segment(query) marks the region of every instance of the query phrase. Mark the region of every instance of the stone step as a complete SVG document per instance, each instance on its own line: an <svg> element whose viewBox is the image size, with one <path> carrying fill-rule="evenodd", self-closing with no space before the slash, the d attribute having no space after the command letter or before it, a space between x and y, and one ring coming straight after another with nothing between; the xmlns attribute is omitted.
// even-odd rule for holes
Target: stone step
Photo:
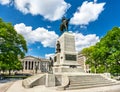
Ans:
<svg viewBox="0 0 120 92"><path fill-rule="evenodd" d="M105 81L99 80L95 80L91 81L93 80L89 80L87 81L70 81L70 83L81 83L94 82L112 82L109 80L103 80Z"/></svg>
<svg viewBox="0 0 120 92"><path fill-rule="evenodd" d="M74 80L70 80L70 82L81 82L94 81L108 81L110 80L104 79L90 79L86 80L86 79L81 80L78 79Z"/></svg>
<svg viewBox="0 0 120 92"><path fill-rule="evenodd" d="M66 88L66 90L70 90L79 89L89 88L96 87L106 86L115 85L117 83L111 83L109 84L105 84L93 85L89 85L77 86L73 86Z"/></svg>
<svg viewBox="0 0 120 92"><path fill-rule="evenodd" d="M88 78L84 77L69 77L71 81L72 80L76 80L76 78L79 78L79 80L86 79L84 80L94 79L92 78L97 79L106 79L102 77L102 76L100 77L95 77L97 78L91 77L86 77Z"/></svg>
<svg viewBox="0 0 120 92"><path fill-rule="evenodd" d="M80 81L70 81L70 83L78 83L91 82L102 82L100 81L107 82L111 82L108 80L84 80Z"/></svg>
<svg viewBox="0 0 120 92"><path fill-rule="evenodd" d="M97 78L102 76L100 75L79 75L77 76L69 76L70 78L75 77L84 77L82 78L92 77L96 78L97 76Z"/></svg>
<svg viewBox="0 0 120 92"><path fill-rule="evenodd" d="M92 83L88 82L89 83L78 83L70 84L69 87L74 86L80 86L89 85L93 85L106 84L110 84L115 82L96 82Z"/></svg>
<svg viewBox="0 0 120 92"><path fill-rule="evenodd" d="M116 84L116 82L112 82L112 81L100 75L81 75L77 76L69 76L70 84L69 83L68 88L65 89L79 89L86 88L95 87L104 86Z"/></svg>
<svg viewBox="0 0 120 92"><path fill-rule="evenodd" d="M102 82L76 82L70 83L70 85L79 84L93 84L106 83L114 83L112 82L106 82L100 81Z"/></svg>
<svg viewBox="0 0 120 92"><path fill-rule="evenodd" d="M101 81L105 82L109 82L111 81L99 75L99 77L94 78L93 76L89 76L89 78L78 76L80 77L69 77L70 81L70 83L74 83L85 82L101 82Z"/></svg>
<svg viewBox="0 0 120 92"><path fill-rule="evenodd" d="M70 76L70 81L75 81L81 80L79 81L84 80L94 80L92 79L97 80L99 79L100 80L105 80L105 78L101 77L96 78L88 77L90 78L82 77L75 77L71 78ZM76 80L76 79L77 79L78 80Z"/></svg>

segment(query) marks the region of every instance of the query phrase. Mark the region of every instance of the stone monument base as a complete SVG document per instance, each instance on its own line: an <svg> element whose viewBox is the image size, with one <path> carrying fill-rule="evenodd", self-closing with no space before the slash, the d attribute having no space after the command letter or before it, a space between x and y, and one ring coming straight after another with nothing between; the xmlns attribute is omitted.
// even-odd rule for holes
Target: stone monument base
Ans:
<svg viewBox="0 0 120 92"><path fill-rule="evenodd" d="M76 72L78 73L74 72L70 72L73 71L69 68L72 71L68 72L61 72L61 73L59 72L55 74L41 74L35 75L26 79L24 79L22 83L23 87L27 88L31 88L35 86L41 85L45 85L47 87L57 87L57 90L70 90L77 89L90 88L94 87L107 86L120 84L120 82L117 81L110 78L109 78L103 74L92 74L88 73ZM68 68L63 69L65 68L62 68L60 69L65 71ZM76 67L75 71L77 69Z"/></svg>
<svg viewBox="0 0 120 92"><path fill-rule="evenodd" d="M79 66L78 66L74 68L75 67L65 66L61 66L57 67L53 67L53 73L66 73L70 72L71 73L76 73L74 72L78 73L83 72L85 71Z"/></svg>

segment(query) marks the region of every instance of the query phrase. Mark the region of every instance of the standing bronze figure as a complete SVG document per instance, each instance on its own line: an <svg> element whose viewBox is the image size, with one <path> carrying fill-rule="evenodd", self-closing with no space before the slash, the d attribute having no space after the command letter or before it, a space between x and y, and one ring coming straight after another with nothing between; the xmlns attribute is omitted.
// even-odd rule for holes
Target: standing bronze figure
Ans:
<svg viewBox="0 0 120 92"><path fill-rule="evenodd" d="M53 73L52 66L53 68L53 60L50 56L49 68L49 73Z"/></svg>
<svg viewBox="0 0 120 92"><path fill-rule="evenodd" d="M60 53L61 51L60 47L60 43L61 42L57 41L56 48L56 53Z"/></svg>
<svg viewBox="0 0 120 92"><path fill-rule="evenodd" d="M66 31L68 31L68 24L70 20L71 19L66 19L64 16L62 19L62 22L60 26L60 30L61 32Z"/></svg>

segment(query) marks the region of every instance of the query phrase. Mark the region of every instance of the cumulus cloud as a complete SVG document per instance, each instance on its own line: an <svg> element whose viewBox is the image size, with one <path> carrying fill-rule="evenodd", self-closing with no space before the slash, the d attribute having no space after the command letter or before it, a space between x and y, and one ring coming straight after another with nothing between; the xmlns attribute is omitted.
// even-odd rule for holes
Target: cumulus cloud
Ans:
<svg viewBox="0 0 120 92"><path fill-rule="evenodd" d="M40 27L34 30L33 31L31 26L27 26L23 23L19 23L21 24L16 24L14 27L16 31L24 36L28 43L33 44L31 43L39 42L45 47L54 47L55 45L56 40L58 37L58 35L53 31L49 31L46 29L42 27Z"/></svg>
<svg viewBox="0 0 120 92"><path fill-rule="evenodd" d="M97 0L94 0L94 2L89 2L87 1L83 2L83 4L79 7L78 8L78 9L74 14L70 21L71 24L78 25L88 25L90 21L91 22L97 20L100 14L104 9L104 7L105 3L97 3Z"/></svg>
<svg viewBox="0 0 120 92"><path fill-rule="evenodd" d="M12 3L11 2L11 0L0 0L0 4L5 5Z"/></svg>
<svg viewBox="0 0 120 92"><path fill-rule="evenodd" d="M78 51L82 50L84 48L94 45L98 42L100 41L98 40L100 40L98 36L95 35L97 34L92 34L84 35L80 33L74 33L75 37L75 43L77 52Z"/></svg>
<svg viewBox="0 0 120 92"><path fill-rule="evenodd" d="M53 59L55 54L53 53L49 53L51 54L45 54L45 58L49 59L51 57Z"/></svg>
<svg viewBox="0 0 120 92"><path fill-rule="evenodd" d="M13 3L12 6L13 4L16 8L18 10L25 14L28 14L29 13L33 15L40 15L44 17L46 19L53 21L60 19L66 12L67 10L71 5L67 3L63 0L0 0L1 4L5 4L4 5L8 4L12 2Z"/></svg>

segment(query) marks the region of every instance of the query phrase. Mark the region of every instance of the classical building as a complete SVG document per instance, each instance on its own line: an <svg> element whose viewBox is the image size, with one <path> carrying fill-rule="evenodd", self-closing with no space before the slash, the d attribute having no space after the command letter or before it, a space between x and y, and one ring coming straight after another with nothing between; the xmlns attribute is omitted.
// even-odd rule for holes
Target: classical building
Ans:
<svg viewBox="0 0 120 92"><path fill-rule="evenodd" d="M37 58L32 56L27 56L24 58L19 60L22 62L23 68L23 72L35 73L35 72L39 73L44 72L48 72L50 68L49 69L50 60L48 59Z"/></svg>
<svg viewBox="0 0 120 92"><path fill-rule="evenodd" d="M84 70L84 71L88 73L89 72L90 72L89 64L88 66L86 63L86 57L80 53L78 53L78 59L77 57L78 61L78 62Z"/></svg>

